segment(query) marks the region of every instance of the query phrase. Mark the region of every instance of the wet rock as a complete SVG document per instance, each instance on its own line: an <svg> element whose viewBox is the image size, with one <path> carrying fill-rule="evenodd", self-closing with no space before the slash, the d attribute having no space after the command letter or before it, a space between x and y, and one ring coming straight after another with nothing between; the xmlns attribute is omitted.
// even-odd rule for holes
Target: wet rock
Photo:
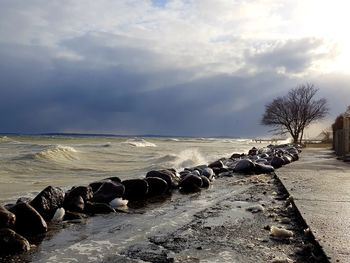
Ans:
<svg viewBox="0 0 350 263"><path fill-rule="evenodd" d="M81 220L87 218L87 215L86 215L82 213L67 211L66 211L63 219L64 221L77 220Z"/></svg>
<svg viewBox="0 0 350 263"><path fill-rule="evenodd" d="M10 254L21 253L26 252L30 250L30 245L27 239L26 239L22 236L18 234L14 231L8 228L1 228L0 231L0 254Z"/></svg>
<svg viewBox="0 0 350 263"><path fill-rule="evenodd" d="M148 191L148 184L146 180L142 179L128 179L130 180L126 180L122 181L122 183L125 187L125 191L123 197L124 199L131 200L142 200L146 198Z"/></svg>
<svg viewBox="0 0 350 263"><path fill-rule="evenodd" d="M275 155L271 161L271 166L272 166L276 169L282 167L284 164L284 160L280 157L276 156Z"/></svg>
<svg viewBox="0 0 350 263"><path fill-rule="evenodd" d="M254 172L255 166L255 165L251 160L247 159L241 159L243 160L239 160L239 161L236 165L234 169L234 172L248 174L252 174Z"/></svg>
<svg viewBox="0 0 350 263"><path fill-rule="evenodd" d="M266 165L261 163L255 163L255 173L258 174L268 174L274 172L274 167L270 165Z"/></svg>
<svg viewBox="0 0 350 263"><path fill-rule="evenodd" d="M85 206L85 210L84 212L88 214L103 214L114 213L115 211L110 205L103 203L93 203L88 201Z"/></svg>
<svg viewBox="0 0 350 263"><path fill-rule="evenodd" d="M148 262L167 263L173 263L175 259L171 258L168 258L168 254L167 256L168 251L164 248L155 244L136 244L131 246L127 249L128 250L122 252L122 254L134 259L141 259L143 263L144 262Z"/></svg>
<svg viewBox="0 0 350 263"><path fill-rule="evenodd" d="M79 212L83 212L84 210L85 204L84 199L79 195L75 195L71 196L67 195L69 196L65 198L64 205L64 209L70 211Z"/></svg>
<svg viewBox="0 0 350 263"><path fill-rule="evenodd" d="M248 155L253 156L258 154L258 149L255 147L254 147L248 151Z"/></svg>
<svg viewBox="0 0 350 263"><path fill-rule="evenodd" d="M105 203L107 204L113 200L113 199L122 197L124 195L125 189L124 185L114 182L110 181L108 181L103 183L100 187L94 194L92 201L94 202L101 203Z"/></svg>
<svg viewBox="0 0 350 263"><path fill-rule="evenodd" d="M43 218L48 221L52 218L54 214L57 209L63 206L64 198L65 194L63 190L57 187L48 186L35 197L30 203L31 206L37 211L38 211Z"/></svg>
<svg viewBox="0 0 350 263"><path fill-rule="evenodd" d="M16 218L15 214L12 213L4 207L0 205L0 228L13 228L15 225Z"/></svg>
<svg viewBox="0 0 350 263"><path fill-rule="evenodd" d="M224 166L223 162L220 160L216 160L218 161L213 162L208 165L209 168L223 168Z"/></svg>
<svg viewBox="0 0 350 263"><path fill-rule="evenodd" d="M204 169L203 169L200 175L203 176L207 177L209 180L212 180L215 175L214 170L208 167Z"/></svg>
<svg viewBox="0 0 350 263"><path fill-rule="evenodd" d="M149 171L146 175L146 178L151 177L157 177L162 179L166 181L168 185L168 188L169 190L177 187L177 182L175 182L173 181L174 177L174 174L167 170L159 170L161 171L155 170L151 170L153 171Z"/></svg>
<svg viewBox="0 0 350 263"><path fill-rule="evenodd" d="M231 159L240 159L242 156L242 154L237 153L233 153L230 158Z"/></svg>
<svg viewBox="0 0 350 263"><path fill-rule="evenodd" d="M224 168L213 168L214 173L217 175L218 175L225 172L230 172L230 169L226 168L222 167Z"/></svg>
<svg viewBox="0 0 350 263"><path fill-rule="evenodd" d="M52 219L52 221L57 222L59 222L63 220L65 215L65 209L63 208L58 208L55 213Z"/></svg>
<svg viewBox="0 0 350 263"><path fill-rule="evenodd" d="M109 177L104 180L109 180L116 183L121 183L122 181L119 177L113 176L115 177Z"/></svg>
<svg viewBox="0 0 350 263"><path fill-rule="evenodd" d="M45 221L41 215L29 204L25 203L19 203L12 207L10 211L15 214L16 218L15 229L19 234L28 235L33 235L37 234L44 233L47 231L47 225Z"/></svg>
<svg viewBox="0 0 350 263"><path fill-rule="evenodd" d="M193 174L189 174L186 176L180 181L179 186L182 191L187 192L193 192L200 191L200 189L202 185L202 180L200 176Z"/></svg>
<svg viewBox="0 0 350 263"><path fill-rule="evenodd" d="M205 176L201 175L200 177L202 181L202 186L200 187L204 188L208 188L210 185L210 180Z"/></svg>
<svg viewBox="0 0 350 263"><path fill-rule="evenodd" d="M158 177L148 177L144 179L147 181L148 185L148 196L153 196L162 195L166 193L168 189L168 185L166 181L165 180Z"/></svg>
<svg viewBox="0 0 350 263"><path fill-rule="evenodd" d="M284 164L290 164L293 160L291 156L287 155L283 155L282 159L284 160Z"/></svg>
<svg viewBox="0 0 350 263"><path fill-rule="evenodd" d="M16 203L24 202L25 203L30 203L32 200L32 198L26 197L21 197L17 199Z"/></svg>
<svg viewBox="0 0 350 263"><path fill-rule="evenodd" d="M91 186L77 186L79 187L74 187L66 194L66 198L65 199L68 197L81 196L85 202L86 201L91 200L93 197L93 192Z"/></svg>

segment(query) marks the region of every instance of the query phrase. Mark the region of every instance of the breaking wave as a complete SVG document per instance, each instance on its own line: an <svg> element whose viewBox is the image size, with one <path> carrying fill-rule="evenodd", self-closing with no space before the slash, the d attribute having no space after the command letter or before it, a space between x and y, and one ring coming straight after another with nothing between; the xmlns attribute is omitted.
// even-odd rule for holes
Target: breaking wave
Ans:
<svg viewBox="0 0 350 263"><path fill-rule="evenodd" d="M126 141L121 143L129 145L136 147L156 147L157 145L153 143L147 141L143 139L139 139L135 138L137 139L129 139Z"/></svg>
<svg viewBox="0 0 350 263"><path fill-rule="evenodd" d="M172 168L181 169L191 167L204 164L208 162L207 161L203 156L198 150L199 149L187 149L183 151L182 151L178 154L168 154L158 158L154 160L153 165L151 166L156 167Z"/></svg>
<svg viewBox="0 0 350 263"><path fill-rule="evenodd" d="M51 146L50 148L46 149L34 154L34 158L36 159L47 160L59 161L70 160L75 160L79 159L77 155L78 151L72 147L68 146L58 145L54 145L56 146Z"/></svg>

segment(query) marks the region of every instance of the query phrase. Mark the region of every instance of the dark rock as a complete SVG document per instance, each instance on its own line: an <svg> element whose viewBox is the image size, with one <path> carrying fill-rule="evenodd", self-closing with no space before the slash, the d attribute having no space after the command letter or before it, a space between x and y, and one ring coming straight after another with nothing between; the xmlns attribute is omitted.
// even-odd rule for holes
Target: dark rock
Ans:
<svg viewBox="0 0 350 263"><path fill-rule="evenodd" d="M103 214L114 213L115 211L111 206L105 203L93 203L88 201L85 205L85 210L84 212L88 214Z"/></svg>
<svg viewBox="0 0 350 263"><path fill-rule="evenodd" d="M157 177L162 179L166 181L168 185L168 188L169 190L176 187L177 186L176 182L173 182L174 174L169 171L165 170L159 170L161 171L155 170L151 171L150 171L146 174L146 178L151 177Z"/></svg>
<svg viewBox="0 0 350 263"><path fill-rule="evenodd" d="M100 203L104 203L109 204L113 199L122 197L124 195L125 189L124 185L122 184L110 181L105 181L100 187L94 194L92 201L95 202Z"/></svg>
<svg viewBox="0 0 350 263"><path fill-rule="evenodd" d="M202 175L201 177L200 175L200 177L202 181L202 186L200 187L204 188L208 188L210 185L210 181L207 177Z"/></svg>
<svg viewBox="0 0 350 263"><path fill-rule="evenodd" d="M126 180L122 181L122 183L125 187L125 191L123 197L124 199L131 200L142 200L146 198L148 191L148 184L146 180L142 179L128 179L130 180Z"/></svg>
<svg viewBox="0 0 350 263"><path fill-rule="evenodd" d="M233 153L230 158L231 159L240 159L242 156L242 154L237 153Z"/></svg>
<svg viewBox="0 0 350 263"><path fill-rule="evenodd" d="M16 203L24 202L25 203L29 203L33 200L31 198L27 197L21 197L17 199Z"/></svg>
<svg viewBox="0 0 350 263"><path fill-rule="evenodd" d="M77 186L79 187L74 187L66 194L65 199L68 197L81 196L84 201L87 201L92 199L93 197L93 192L91 187L89 186Z"/></svg>
<svg viewBox="0 0 350 263"><path fill-rule="evenodd" d="M25 235L33 235L37 234L44 233L47 231L47 225L45 221L41 215L29 204L25 203L19 203L10 209L10 212L14 213L16 217L15 230L19 233Z"/></svg>
<svg viewBox="0 0 350 263"><path fill-rule="evenodd" d="M208 167L204 169L203 169L201 174L199 174L206 177L211 181L215 175L214 170Z"/></svg>
<svg viewBox="0 0 350 263"><path fill-rule="evenodd" d="M285 154L285 155L282 156L283 161L284 159L284 164L290 164L293 160L291 156Z"/></svg>
<svg viewBox="0 0 350 263"><path fill-rule="evenodd" d="M252 155L251 156L259 154L258 153L258 149L255 147L254 147L248 151L248 155Z"/></svg>
<svg viewBox="0 0 350 263"><path fill-rule="evenodd" d="M280 157L276 156L275 155L271 161L271 166L272 166L276 169L281 167L285 164L283 159Z"/></svg>
<svg viewBox="0 0 350 263"><path fill-rule="evenodd" d="M251 160L247 159L241 159L243 160L239 160L235 166L234 171L234 172L246 174L250 174L254 172L255 166L255 165Z"/></svg>
<svg viewBox="0 0 350 263"><path fill-rule="evenodd" d="M270 165L267 165L259 163L255 163L255 173L258 174L268 174L274 172L274 167Z"/></svg>
<svg viewBox="0 0 350 263"><path fill-rule="evenodd" d="M224 166L223 162L220 160L218 160L214 162L209 164L208 167L211 168L223 168Z"/></svg>
<svg viewBox="0 0 350 263"><path fill-rule="evenodd" d="M179 186L182 191L187 192L193 192L200 191L200 189L202 185L202 178L197 175L193 174L189 174L186 176L180 181Z"/></svg>
<svg viewBox="0 0 350 263"><path fill-rule="evenodd" d="M18 234L14 231L8 228L1 228L0 231L0 254L10 254L21 253L26 252L30 250L30 245L27 239L26 239L22 236Z"/></svg>
<svg viewBox="0 0 350 263"><path fill-rule="evenodd" d="M113 176L115 177L109 177L104 180L109 180L116 183L121 183L122 181L119 177Z"/></svg>
<svg viewBox="0 0 350 263"><path fill-rule="evenodd" d="M213 168L214 173L217 175L221 174L219 173L229 172L231 171L227 168Z"/></svg>
<svg viewBox="0 0 350 263"><path fill-rule="evenodd" d="M84 210L85 204L84 199L79 195L68 196L70 195L66 196L64 203L64 209L69 211L78 212L83 212Z"/></svg>
<svg viewBox="0 0 350 263"><path fill-rule="evenodd" d="M166 181L165 180L158 177L148 177L144 179L147 181L148 185L148 196L154 196L161 195L166 193L168 189L168 185Z"/></svg>
<svg viewBox="0 0 350 263"><path fill-rule="evenodd" d="M71 220L81 220L87 218L87 215L86 215L82 213L67 211L66 210L65 215L63 219L64 221Z"/></svg>
<svg viewBox="0 0 350 263"><path fill-rule="evenodd" d="M0 205L0 228L13 228L15 225L16 218L15 214L12 213L4 207Z"/></svg>
<svg viewBox="0 0 350 263"><path fill-rule="evenodd" d="M54 214L57 209L63 206L64 198L65 194L63 190L57 187L48 186L35 197L30 203L30 204L34 209L38 211L43 218L48 221L51 220Z"/></svg>

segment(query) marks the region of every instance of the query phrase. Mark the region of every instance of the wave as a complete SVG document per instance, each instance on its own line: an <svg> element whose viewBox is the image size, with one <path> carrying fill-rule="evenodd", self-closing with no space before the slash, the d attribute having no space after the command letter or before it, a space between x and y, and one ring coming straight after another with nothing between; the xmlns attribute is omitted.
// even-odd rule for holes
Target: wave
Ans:
<svg viewBox="0 0 350 263"><path fill-rule="evenodd" d="M143 139L140 139L137 138L133 139L129 139L126 141L121 143L123 144L132 145L130 146L139 147L156 147L157 145L153 143L147 141Z"/></svg>
<svg viewBox="0 0 350 263"><path fill-rule="evenodd" d="M167 168L173 168L181 170L181 169L195 166L200 165L207 163L207 161L203 156L198 150L199 149L187 149L177 154L168 154L160 157L154 160L152 166L154 168L158 167Z"/></svg>
<svg viewBox="0 0 350 263"><path fill-rule="evenodd" d="M68 160L75 160L79 159L77 155L78 151L72 147L68 146L58 145L54 145L56 146L52 146L49 148L36 153L32 156L36 159L45 160L61 161Z"/></svg>
<svg viewBox="0 0 350 263"><path fill-rule="evenodd" d="M0 136L0 143L5 142L9 142L14 141L12 139L6 136Z"/></svg>

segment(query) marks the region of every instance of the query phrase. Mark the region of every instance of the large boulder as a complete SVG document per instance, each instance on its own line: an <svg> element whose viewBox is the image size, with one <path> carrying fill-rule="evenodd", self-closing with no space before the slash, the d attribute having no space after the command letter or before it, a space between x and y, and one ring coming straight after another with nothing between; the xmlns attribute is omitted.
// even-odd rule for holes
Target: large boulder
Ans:
<svg viewBox="0 0 350 263"><path fill-rule="evenodd" d="M148 177L144 179L147 181L148 185L148 196L151 196L149 197L155 196L162 195L166 193L168 189L168 185L166 181L165 180L158 177Z"/></svg>
<svg viewBox="0 0 350 263"><path fill-rule="evenodd" d="M108 181L106 181L102 183L102 184L96 192L94 192L94 195L92 199L93 202L109 204L113 199L122 197L124 195L125 189L124 185L116 182Z"/></svg>
<svg viewBox="0 0 350 263"><path fill-rule="evenodd" d="M31 206L37 211L38 211L43 218L48 221L52 219L53 216L57 209L63 206L64 199L65 195L64 191L61 188L57 187L48 186L35 197L30 203Z"/></svg>
<svg viewBox="0 0 350 263"><path fill-rule="evenodd" d="M9 211L4 207L0 205L0 228L13 228L15 225L16 218L15 214L14 214Z"/></svg>
<svg viewBox="0 0 350 263"><path fill-rule="evenodd" d="M201 177L197 175L193 174L189 174L182 178L179 184L179 187L181 191L186 192L195 192L200 191L200 189L202 186L203 182Z"/></svg>
<svg viewBox="0 0 350 263"><path fill-rule="evenodd" d="M47 231L47 225L45 221L41 215L29 204L25 203L18 203L10 209L10 213L11 211L16 217L15 230L19 233L28 236L37 234L44 233Z"/></svg>
<svg viewBox="0 0 350 263"><path fill-rule="evenodd" d="M12 254L26 252L30 250L30 245L27 239L26 239L22 236L18 234L14 231L8 228L1 228L0 231L0 254Z"/></svg>
<svg viewBox="0 0 350 263"><path fill-rule="evenodd" d="M283 158L276 156L274 156L271 161L271 166L272 166L276 169L282 167L285 163L283 159Z"/></svg>
<svg viewBox="0 0 350 263"><path fill-rule="evenodd" d="M81 196L85 202L92 199L94 194L92 190L91 186L77 186L79 187L74 187L67 193L66 194L66 198L68 197Z"/></svg>
<svg viewBox="0 0 350 263"><path fill-rule="evenodd" d="M214 179L212 178L214 178L215 174L212 168L206 167L208 168L204 168L201 173L200 175L203 176L207 177L210 181Z"/></svg>
<svg viewBox="0 0 350 263"><path fill-rule="evenodd" d="M234 172L239 173L246 174L250 174L254 173L255 165L251 160L247 159L240 159L236 164L234 170Z"/></svg>
<svg viewBox="0 0 350 263"><path fill-rule="evenodd" d="M216 160L218 161L215 161L209 164L208 167L213 169L214 168L223 168L224 166L223 162L220 160Z"/></svg>
<svg viewBox="0 0 350 263"><path fill-rule="evenodd" d="M201 175L200 177L202 181L202 183L201 187L204 188L208 188L210 185L210 179L209 181L208 177Z"/></svg>
<svg viewBox="0 0 350 263"><path fill-rule="evenodd" d="M91 187L89 186L80 186L76 187L73 187L70 191L66 193L64 201L64 205L63 205L66 210L72 211L81 212L84 210L84 206L85 202L92 199L93 197L93 192Z"/></svg>
<svg viewBox="0 0 350 263"><path fill-rule="evenodd" d="M173 171L169 170L151 170L153 171L149 171L146 175L146 179L148 177L157 177L162 179L166 181L168 185L168 188L169 190L177 187L179 178L177 176Z"/></svg>
<svg viewBox="0 0 350 263"><path fill-rule="evenodd" d="M268 174L274 172L274 167L270 165L266 165L261 163L255 163L255 173L258 174Z"/></svg>
<svg viewBox="0 0 350 263"><path fill-rule="evenodd" d="M147 181L143 179L130 179L122 181L122 183L125 187L125 191L123 197L123 199L132 200L136 201L137 200L142 200L146 198L148 191L149 186L148 185Z"/></svg>

